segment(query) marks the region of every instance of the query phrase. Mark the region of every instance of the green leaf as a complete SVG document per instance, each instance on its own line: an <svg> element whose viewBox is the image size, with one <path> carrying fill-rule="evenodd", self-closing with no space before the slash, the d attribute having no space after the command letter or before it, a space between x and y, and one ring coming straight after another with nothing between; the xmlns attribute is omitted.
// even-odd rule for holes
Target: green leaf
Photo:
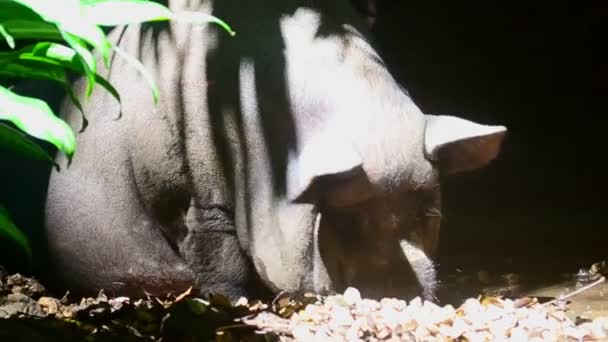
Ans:
<svg viewBox="0 0 608 342"><path fill-rule="evenodd" d="M86 96L89 97L91 96L93 88L95 84L96 64L95 58L93 56L84 44L78 37L71 34L62 32L62 35L64 39L83 61L82 65L84 73L87 79Z"/></svg>
<svg viewBox="0 0 608 342"><path fill-rule="evenodd" d="M0 76L36 79L54 81L59 83L82 115L83 123L80 131L84 131L88 124L82 105L75 95L67 78L64 68L56 61L39 57L33 56L23 60L17 60L10 63L0 64Z"/></svg>
<svg viewBox="0 0 608 342"><path fill-rule="evenodd" d="M73 92L71 86L64 69L73 68L70 63L41 56L37 56L27 53L20 53L8 63L0 64L0 69L0 76L16 77L25 78L47 80L58 82L64 89L74 104L79 110L82 116L83 120L81 131L85 129L88 124L83 108L80 102ZM83 68L82 64L75 60L72 64L76 65L75 69L79 68ZM4 57L0 52L0 63L1 63Z"/></svg>
<svg viewBox="0 0 608 342"><path fill-rule="evenodd" d="M88 82L86 92L87 96L91 95L93 87L95 83L96 61L84 42L79 38L71 33L60 30L54 25L40 21L11 20L4 23L5 27L16 39L34 39L38 40L42 39L63 40L68 43L80 58L80 61L84 64L83 69Z"/></svg>
<svg viewBox="0 0 608 342"><path fill-rule="evenodd" d="M16 1L10 0L0 0L0 21L3 22L13 19L18 18L24 20L34 20L41 21L43 20L40 15L35 12L31 9L21 4Z"/></svg>
<svg viewBox="0 0 608 342"><path fill-rule="evenodd" d="M96 0L92 1L83 0L81 2L83 6L83 11L86 17L96 24L102 26L114 26L151 21L168 20L171 18L172 12L166 7L158 3L142 0Z"/></svg>
<svg viewBox="0 0 608 342"><path fill-rule="evenodd" d="M16 48L15 47L15 44L14 39L6 30L4 26L1 23L0 25L0 36L4 37L4 38L6 41L8 46L12 49Z"/></svg>
<svg viewBox="0 0 608 342"><path fill-rule="evenodd" d="M27 238L23 233L13 222L8 212L4 206L0 204L0 236L4 235L19 244L19 245L26 253L30 261L32 254L29 242Z"/></svg>
<svg viewBox="0 0 608 342"><path fill-rule="evenodd" d="M109 56L111 45L102 30L96 25L88 20L84 15L80 1L76 0L12 0L18 3L33 10L45 20L51 23L56 24L59 29L78 37L94 47L100 52L106 65L109 65ZM91 70L95 72L95 68L89 65ZM79 49L70 44L77 52Z"/></svg>
<svg viewBox="0 0 608 342"><path fill-rule="evenodd" d="M96 75L96 82L103 87L119 102L120 105L121 101L121 97L117 90L113 87L111 83L101 76L100 75Z"/></svg>
<svg viewBox="0 0 608 342"><path fill-rule="evenodd" d="M148 83L152 89L152 93L155 104L158 103L159 95L159 91L157 87L155 82L152 77L147 71L141 62L135 58L131 56L126 52L117 46L114 46L114 49L117 54L118 55L123 58L129 63L131 63L135 69L141 73L144 78Z"/></svg>
<svg viewBox="0 0 608 342"><path fill-rule="evenodd" d="M51 143L66 154L70 159L74 152L76 145L75 135L69 125L54 114L46 102L35 98L17 95L4 87L0 86L0 120L7 120L11 122L18 128L30 135L39 139L45 140Z"/></svg>
<svg viewBox="0 0 608 342"><path fill-rule="evenodd" d="M15 40L24 39L47 40L62 41L63 39L61 33L57 26L48 22L32 20L26 20L19 18L21 19L16 19L2 20L5 29Z"/></svg>
<svg viewBox="0 0 608 342"><path fill-rule="evenodd" d="M60 168L54 161L52 157L38 144L28 138L26 134L7 125L0 123L0 146L7 148L19 153L19 154L35 160L39 160L52 163L58 169Z"/></svg>
<svg viewBox="0 0 608 342"><path fill-rule="evenodd" d="M72 102L74 104L81 114L82 120L82 124L80 129L79 132L84 132L84 131L88 125L88 120L84 112L84 110L79 100L69 85L65 85L63 88Z"/></svg>
<svg viewBox="0 0 608 342"><path fill-rule="evenodd" d="M72 71L77 72L82 75L84 75L84 70L81 63L76 60L76 52L72 49L61 44L48 42L41 42L33 45L27 46L20 50L19 59L28 60L40 60L49 63L54 63ZM121 102L121 98L117 90L104 78L98 74L95 74L95 81L107 90L110 94L116 98L119 103ZM2 59L0 56L0 62Z"/></svg>
<svg viewBox="0 0 608 342"><path fill-rule="evenodd" d="M36 66L28 65L17 60L10 63L6 63L0 59L0 76L5 77L32 78L34 79L51 80L66 84L68 81L64 69L60 67L54 67L50 66L42 68Z"/></svg>
<svg viewBox="0 0 608 342"><path fill-rule="evenodd" d="M52 80L61 84L72 101L80 111L83 117L83 124L81 131L86 128L87 122L82 106L73 92L69 82L66 76L65 70L73 71L84 75L84 68L77 56L76 52L70 48L61 44L48 42L41 42L35 44L26 46L17 51L0 53L0 76L19 77L26 77L39 79ZM94 74L96 82L107 90L121 104L121 98L117 90L106 80L98 74ZM17 64L11 66L10 63ZM16 72L15 68L19 68Z"/></svg>

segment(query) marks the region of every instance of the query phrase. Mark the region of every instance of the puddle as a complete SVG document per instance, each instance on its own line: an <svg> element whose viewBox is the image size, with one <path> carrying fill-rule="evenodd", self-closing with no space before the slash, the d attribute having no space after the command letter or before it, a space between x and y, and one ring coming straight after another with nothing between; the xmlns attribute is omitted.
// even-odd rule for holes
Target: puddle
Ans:
<svg viewBox="0 0 608 342"><path fill-rule="evenodd" d="M493 296L501 296L507 298L515 298L524 296L537 297L541 303L565 296L592 284L607 274L608 261L591 263L584 267L577 266L556 260L544 264L540 263L527 263L523 260L515 261L509 258L499 261L484 260L483 265L494 264L491 268L480 268L482 262L472 259L456 261L452 261L450 265L441 269L439 278L441 283L438 294L441 305L450 304L456 307L469 297L476 297L482 294ZM588 288L566 299L567 315L572 319L580 318L591 319L602 316L608 316L608 280ZM459 268L456 264L463 265Z"/></svg>
<svg viewBox="0 0 608 342"><path fill-rule="evenodd" d="M608 283L604 282L569 298L570 302L567 307L571 310L571 315L575 317L579 316L592 319L603 316L608 316ZM535 290L527 291L523 295L543 297L559 297L577 290L580 286L574 281L567 281L553 285L539 288Z"/></svg>

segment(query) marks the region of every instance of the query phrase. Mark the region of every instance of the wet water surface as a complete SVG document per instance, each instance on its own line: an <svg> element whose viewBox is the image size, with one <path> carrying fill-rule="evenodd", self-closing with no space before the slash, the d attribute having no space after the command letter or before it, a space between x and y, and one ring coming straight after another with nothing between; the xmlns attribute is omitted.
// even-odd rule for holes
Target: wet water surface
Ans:
<svg viewBox="0 0 608 342"><path fill-rule="evenodd" d="M605 275L608 269L606 260L590 263L585 266L576 264L570 257L548 259L543 262L526 262L525 258L516 259L512 258L504 258L500 260L486 258L481 263L479 255L475 256L471 255L466 257L461 256L440 267L440 273L439 278L441 283L438 295L441 304L451 304L456 307L463 303L467 298L476 297L480 295L499 296L506 298L535 297L542 303L566 296L576 291L582 290L562 301L568 309L568 316L573 319L591 319L603 316L608 316L608 282L599 280ZM481 267L492 263L495 267Z"/></svg>

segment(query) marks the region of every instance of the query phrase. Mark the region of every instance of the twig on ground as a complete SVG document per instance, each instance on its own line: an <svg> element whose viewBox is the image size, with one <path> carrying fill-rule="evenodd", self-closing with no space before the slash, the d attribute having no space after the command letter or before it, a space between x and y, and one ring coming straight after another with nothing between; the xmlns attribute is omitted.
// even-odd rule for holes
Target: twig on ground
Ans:
<svg viewBox="0 0 608 342"><path fill-rule="evenodd" d="M244 320L243 322L253 327L257 328L257 330L267 333L267 332L288 336L293 336L292 331L293 327L291 326L290 321L279 317L273 314L269 313L265 313L259 315L252 319Z"/></svg>
<svg viewBox="0 0 608 342"><path fill-rule="evenodd" d="M284 290L282 291L281 291L276 295L271 303L272 306L274 306L279 299L283 296L287 294L288 294L288 292Z"/></svg>
<svg viewBox="0 0 608 342"><path fill-rule="evenodd" d="M605 277L601 277L601 278L594 282L581 288L570 293L559 297L543 304L544 306L548 306L556 302L561 301L562 301L576 295L589 289L605 281L606 279Z"/></svg>

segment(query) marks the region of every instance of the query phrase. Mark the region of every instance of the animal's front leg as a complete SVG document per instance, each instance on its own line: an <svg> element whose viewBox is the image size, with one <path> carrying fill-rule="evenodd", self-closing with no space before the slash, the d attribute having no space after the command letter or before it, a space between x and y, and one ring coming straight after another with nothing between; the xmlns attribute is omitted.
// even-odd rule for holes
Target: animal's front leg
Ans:
<svg viewBox="0 0 608 342"><path fill-rule="evenodd" d="M234 301L241 296L251 298L265 295L263 288L246 253L242 250L237 237L232 213L226 208L217 205L207 206L193 205L188 210L186 217L187 234L180 244L179 248L181 253L195 275L198 288L203 295L210 293L222 293Z"/></svg>

